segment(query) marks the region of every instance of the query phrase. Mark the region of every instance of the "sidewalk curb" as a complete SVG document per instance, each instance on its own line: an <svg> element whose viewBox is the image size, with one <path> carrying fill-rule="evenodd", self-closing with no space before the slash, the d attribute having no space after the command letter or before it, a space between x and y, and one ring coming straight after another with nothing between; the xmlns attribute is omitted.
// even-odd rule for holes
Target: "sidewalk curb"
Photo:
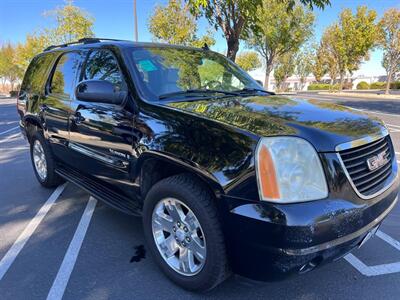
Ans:
<svg viewBox="0 0 400 300"><path fill-rule="evenodd" d="M375 98L380 98L383 100L387 99L396 100L400 100L400 95L389 95L379 94L359 93L354 93L338 92L334 93L330 92L318 92L318 94L323 95L338 96L342 96L358 98L372 98L377 99Z"/></svg>

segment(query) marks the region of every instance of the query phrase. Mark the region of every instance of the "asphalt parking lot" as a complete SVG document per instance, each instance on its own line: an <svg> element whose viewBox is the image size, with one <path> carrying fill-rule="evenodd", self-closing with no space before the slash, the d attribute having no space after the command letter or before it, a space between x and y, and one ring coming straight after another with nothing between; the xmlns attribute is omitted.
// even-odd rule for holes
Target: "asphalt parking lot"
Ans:
<svg viewBox="0 0 400 300"><path fill-rule="evenodd" d="M376 236L368 241L364 246L345 258L309 273L278 282L257 282L234 276L211 292L199 295L187 292L172 284L158 269L153 260L146 252L140 219L125 215L106 206L71 184L65 184L54 190L42 189L34 176L30 160L28 146L19 132L15 103L15 99L0 99L0 299L97 299L177 299L200 298L237 299L249 298L288 299L400 299L400 205L396 207L382 225ZM397 153L397 159L400 163L400 101L350 98L339 98L314 94L301 94L302 97L332 101L367 112L384 120L389 128Z"/></svg>

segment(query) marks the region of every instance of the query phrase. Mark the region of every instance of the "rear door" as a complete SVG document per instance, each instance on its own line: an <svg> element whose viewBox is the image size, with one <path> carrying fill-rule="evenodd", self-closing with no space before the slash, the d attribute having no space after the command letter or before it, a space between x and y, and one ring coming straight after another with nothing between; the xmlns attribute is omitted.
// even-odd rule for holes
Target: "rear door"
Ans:
<svg viewBox="0 0 400 300"><path fill-rule="evenodd" d="M130 177L130 168L135 159L132 154L133 132L133 122L134 116L127 103L117 105L110 102L104 101L102 103L81 101L80 99L75 99L71 104L72 108L72 112L70 120L70 141L69 146L75 158L72 162L76 168L87 174L109 183L114 187L119 187L123 192L132 191ZM117 60L111 50L105 49L95 49L90 52L84 65L81 80L103 80L111 82L114 86L114 90L127 91L127 85L122 74ZM126 101L134 101L130 99Z"/></svg>
<svg viewBox="0 0 400 300"><path fill-rule="evenodd" d="M74 88L80 68L82 60L80 52L67 52L60 55L57 60L46 86L46 93L44 99L41 103L40 110L46 125L46 130L47 136L54 154L61 160L65 161L68 153L66 146L69 138L68 126L69 124L69 117L71 113L71 101L74 96Z"/></svg>

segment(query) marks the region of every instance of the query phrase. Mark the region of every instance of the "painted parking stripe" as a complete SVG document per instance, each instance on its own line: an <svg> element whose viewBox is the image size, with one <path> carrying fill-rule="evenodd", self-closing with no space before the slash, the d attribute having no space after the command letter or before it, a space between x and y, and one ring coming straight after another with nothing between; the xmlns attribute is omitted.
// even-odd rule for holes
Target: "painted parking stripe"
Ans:
<svg viewBox="0 0 400 300"><path fill-rule="evenodd" d="M387 123L385 124L391 127L396 127L400 129L400 126L399 125L389 124Z"/></svg>
<svg viewBox="0 0 400 300"><path fill-rule="evenodd" d="M15 126L17 127L14 127L5 131L1 132L0 131L0 135L2 135L17 129L18 127L19 129L19 126Z"/></svg>
<svg viewBox="0 0 400 300"><path fill-rule="evenodd" d="M58 186L38 212L25 228L11 247L7 252L0 262L0 280L2 279L16 258L38 226L46 215L52 206L59 197L65 188L67 184L65 183L62 185Z"/></svg>
<svg viewBox="0 0 400 300"><path fill-rule="evenodd" d="M15 138L17 138L23 135L20 134L22 133L17 133L12 135L11 135L4 138L5 139L0 140L0 143L4 143L9 141Z"/></svg>
<svg viewBox="0 0 400 300"><path fill-rule="evenodd" d="M398 114L383 113L381 112L368 110L364 109L360 109L348 106L342 105L344 106L351 109L362 112L368 113L372 113L382 115L398 117Z"/></svg>
<svg viewBox="0 0 400 300"><path fill-rule="evenodd" d="M74 235L66 253L60 268L55 279L47 297L47 300L55 300L62 299L66 287L72 272L75 264L82 244L91 220L97 201L94 197L90 197L84 212Z"/></svg>
<svg viewBox="0 0 400 300"><path fill-rule="evenodd" d="M400 272L400 262L391 263L372 266L368 266L359 259L354 255L350 253L343 258L347 261L362 274L369 277L371 276L375 276L387 274L398 273ZM392 246L396 249L400 251L400 242L378 229L376 236Z"/></svg>
<svg viewBox="0 0 400 300"><path fill-rule="evenodd" d="M376 234L377 236L395 248L400 251L400 242L394 239L390 236L383 232L379 230L378 230Z"/></svg>
<svg viewBox="0 0 400 300"><path fill-rule="evenodd" d="M371 276L375 276L389 274L396 273L400 272L400 262L394 263L385 264L373 266L369 266L365 265L362 261L352 254L347 254L344 258L355 268L362 274L369 277Z"/></svg>

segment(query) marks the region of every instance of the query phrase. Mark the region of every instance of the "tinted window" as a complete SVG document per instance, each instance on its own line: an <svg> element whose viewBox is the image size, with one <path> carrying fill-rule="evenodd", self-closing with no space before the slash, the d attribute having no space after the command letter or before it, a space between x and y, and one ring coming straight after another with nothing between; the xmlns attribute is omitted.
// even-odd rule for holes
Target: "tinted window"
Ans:
<svg viewBox="0 0 400 300"><path fill-rule="evenodd" d="M60 94L66 97L70 97L72 93L77 72L78 72L79 65L80 59L79 61L80 55L74 52L69 52L71 53L66 53L62 55L59 59L50 84L50 93L55 94Z"/></svg>
<svg viewBox="0 0 400 300"><path fill-rule="evenodd" d="M44 84L47 79L48 72L53 63L54 57L55 56L52 52L47 54L34 57L27 70L25 74L23 82L20 90L28 91L36 93L44 92Z"/></svg>
<svg viewBox="0 0 400 300"><path fill-rule="evenodd" d="M84 75L84 79L89 80L91 79L96 80L104 80L113 83L117 91L125 90L125 83L119 68L117 60L111 52L107 50L96 50L91 52L86 63Z"/></svg>
<svg viewBox="0 0 400 300"><path fill-rule="evenodd" d="M207 89L228 91L236 91L245 88L261 88L249 75L221 55L210 51L205 51L190 49L166 47L146 47L132 49L130 54L133 59L134 69L137 70L140 83L146 96L151 99L157 99L161 95L181 91L196 89Z"/></svg>

